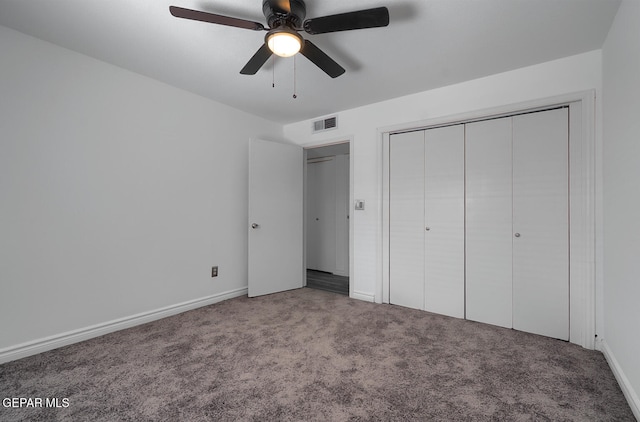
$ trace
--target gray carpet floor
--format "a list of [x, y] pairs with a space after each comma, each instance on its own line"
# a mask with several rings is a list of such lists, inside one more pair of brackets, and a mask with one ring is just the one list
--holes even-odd
[[634, 421], [634, 417], [601, 353], [549, 338], [389, 305], [377, 305], [326, 292], [306, 288], [253, 299], [241, 297], [13, 362], [0, 365], [0, 391], [3, 397], [69, 398], [68, 408], [0, 408], [1, 421], [286, 421], [290, 420], [353, 421], [429, 420], [450, 421]]

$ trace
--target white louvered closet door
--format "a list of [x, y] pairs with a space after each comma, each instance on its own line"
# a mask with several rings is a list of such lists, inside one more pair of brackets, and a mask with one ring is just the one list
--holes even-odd
[[390, 171], [389, 188], [390, 201], [389, 216], [389, 255], [390, 303], [417, 309], [424, 309], [424, 131], [419, 131], [392, 135], [390, 141], [389, 167]]
[[460, 318], [464, 318], [464, 125], [456, 125], [422, 131], [392, 135], [390, 144], [390, 303]]
[[568, 111], [564, 108], [466, 124], [466, 318], [473, 320], [566, 340], [569, 340], [569, 283], [568, 134]]
[[513, 231], [513, 328], [520, 330], [565, 340], [569, 340], [569, 231], [568, 118], [568, 108], [513, 116]]
[[549, 110], [391, 136], [389, 166], [390, 211], [389, 282], [390, 303], [562, 339], [569, 340], [569, 163], [568, 108]]
[[466, 319], [512, 328], [512, 137], [512, 119], [509, 117], [467, 124], [465, 141], [466, 157]]
[[464, 147], [464, 125], [457, 125], [425, 130], [425, 197], [424, 201], [425, 217], [424, 239], [425, 279], [425, 310], [432, 312], [460, 318], [464, 318]]

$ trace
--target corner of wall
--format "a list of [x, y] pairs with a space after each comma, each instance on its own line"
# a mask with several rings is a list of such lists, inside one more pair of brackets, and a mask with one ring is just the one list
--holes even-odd
[[627, 400], [636, 419], [640, 420], [640, 398], [628, 379], [625, 375], [616, 358], [606, 342], [603, 338], [602, 340], [597, 341], [596, 348], [602, 352], [614, 375], [619, 384], [624, 395]]

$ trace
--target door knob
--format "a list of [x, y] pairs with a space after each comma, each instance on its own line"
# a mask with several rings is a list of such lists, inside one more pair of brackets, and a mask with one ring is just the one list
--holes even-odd
[[515, 233], [514, 235], [515, 237], [519, 237], [522, 235], [519, 233]]
[[259, 227], [260, 226], [256, 223], [252, 223], [251, 226], [254, 230], [255, 229]]
[[426, 231], [430, 231], [430, 227], [426, 227], [425, 229]]

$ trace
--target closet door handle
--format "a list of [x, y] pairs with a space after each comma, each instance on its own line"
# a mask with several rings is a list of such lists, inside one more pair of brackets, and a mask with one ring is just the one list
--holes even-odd
[[522, 235], [519, 233], [515, 233], [514, 236], [518, 238]]
[[430, 231], [430, 227], [426, 227], [425, 229], [426, 231]]

